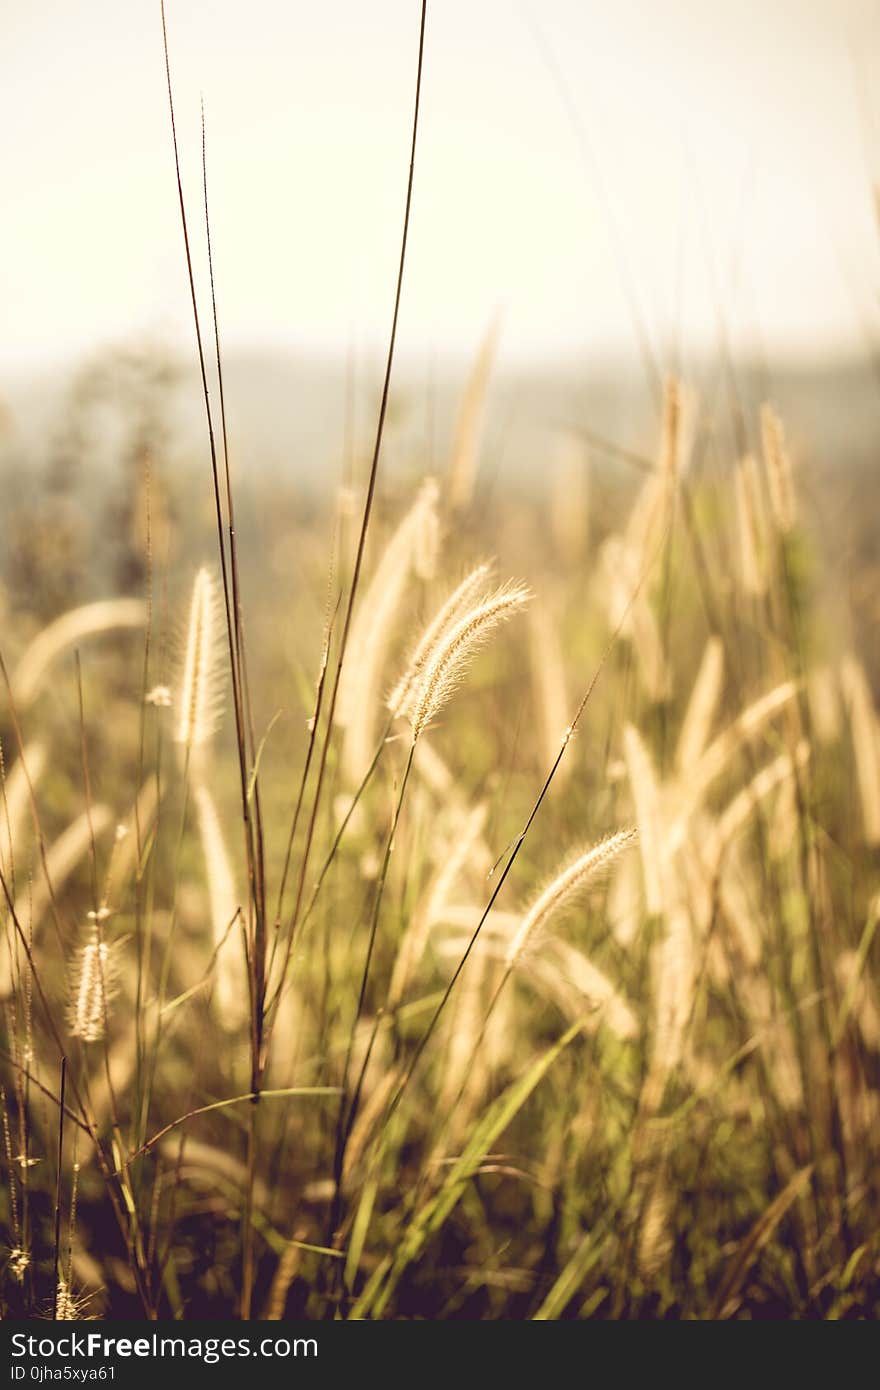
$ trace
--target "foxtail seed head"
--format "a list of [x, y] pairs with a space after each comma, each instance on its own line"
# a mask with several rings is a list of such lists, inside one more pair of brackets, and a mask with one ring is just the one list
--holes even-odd
[[496, 627], [525, 605], [531, 595], [523, 585], [510, 585], [502, 588], [482, 600], [440, 637], [424, 664], [421, 676], [413, 693], [410, 719], [414, 742], [437, 714], [462, 678], [471, 659]]
[[509, 968], [513, 967], [529, 943], [555, 913], [561, 909], [604, 868], [608, 866], [621, 852], [635, 840], [637, 832], [633, 827], [619, 831], [607, 837], [581, 854], [555, 877], [528, 909], [506, 952], [505, 963]]
[[483, 563], [470, 572], [444, 602], [424, 631], [410, 658], [406, 669], [389, 696], [387, 702], [387, 707], [394, 716], [406, 715], [411, 706], [414, 693], [426, 665], [441, 640], [461, 618], [468, 607], [472, 605], [483, 582], [491, 572], [491, 564]]
[[100, 939], [100, 929], [96, 922], [91, 932], [90, 939], [80, 953], [70, 1007], [70, 1032], [87, 1043], [99, 1041], [105, 1036], [110, 1002], [115, 992], [115, 980], [109, 945]]
[[188, 750], [198, 747], [207, 742], [216, 728], [221, 685], [220, 652], [221, 630], [219, 604], [215, 582], [209, 570], [203, 566], [196, 575], [191, 600], [183, 667], [178, 698], [178, 712], [175, 739]]

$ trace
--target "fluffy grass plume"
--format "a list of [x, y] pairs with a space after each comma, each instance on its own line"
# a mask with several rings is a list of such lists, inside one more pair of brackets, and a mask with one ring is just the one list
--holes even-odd
[[218, 722], [223, 675], [222, 658], [222, 623], [220, 603], [215, 580], [207, 567], [201, 567], [196, 574], [191, 597], [181, 676], [178, 689], [175, 740], [188, 752], [206, 744], [213, 734]]
[[79, 954], [73, 979], [69, 1009], [69, 1026], [71, 1035], [87, 1043], [97, 1042], [105, 1037], [109, 1014], [109, 1008], [116, 991], [117, 979], [109, 945], [102, 938], [100, 924], [96, 921], [90, 929], [89, 939]]
[[651, 754], [638, 730], [630, 723], [624, 729], [624, 753], [636, 814], [643, 871], [646, 906], [650, 914], [657, 915], [663, 912], [667, 902], [666, 882], [667, 878], [665, 840], [665, 825], [659, 783]]
[[506, 954], [505, 963], [508, 968], [513, 968], [523, 953], [555, 913], [560, 911], [602, 870], [611, 864], [624, 849], [635, 841], [638, 832], [634, 829], [626, 828], [610, 835], [581, 854], [555, 877], [528, 909], [518, 930], [511, 941]]
[[405, 670], [386, 701], [387, 708], [396, 717], [409, 714], [415, 692], [426, 665], [441, 639], [456, 623], [469, 608], [491, 572], [491, 564], [483, 563], [474, 568], [451, 593], [437, 611], [434, 617], [425, 629], [410, 657]]
[[426, 659], [412, 699], [410, 718], [413, 740], [417, 740], [443, 707], [463, 677], [471, 660], [496, 628], [526, 604], [531, 596], [526, 586], [511, 584], [499, 589], [479, 602], [445, 633], [441, 635]]

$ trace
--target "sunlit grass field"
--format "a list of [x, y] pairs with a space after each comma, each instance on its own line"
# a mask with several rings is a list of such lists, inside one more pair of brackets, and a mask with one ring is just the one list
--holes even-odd
[[[358, 459], [328, 505], [247, 480], [242, 531], [219, 565], [210, 478], [167, 472], [157, 423], [130, 441], [114, 529], [89, 546], [117, 586], [83, 604], [53, 575], [55, 552], [18, 541], [28, 583], [9, 584], [2, 644], [3, 1128], [3, 1311], [6, 1316], [408, 1318], [875, 1317], [878, 1298], [877, 1178], [880, 733], [864, 634], [849, 605], [859, 579], [828, 564], [820, 511], [770, 403], [747, 419], [748, 452], [720, 449], [706, 401], [671, 378], [657, 401], [655, 446], [601, 456], [571, 438], [520, 491], [482, 485], [479, 425], [487, 371], [478, 363], [442, 466], [382, 482], [365, 543], [358, 596], [342, 639], [370, 459]], [[92, 526], [74, 485], [33, 500], [33, 526], [55, 527], [61, 564]]]

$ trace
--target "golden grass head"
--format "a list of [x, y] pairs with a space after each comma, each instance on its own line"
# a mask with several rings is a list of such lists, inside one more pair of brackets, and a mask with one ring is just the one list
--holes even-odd
[[201, 567], [196, 575], [191, 598], [182, 673], [178, 690], [175, 740], [188, 750], [202, 746], [210, 739], [217, 726], [222, 692], [222, 669], [221, 665], [222, 629], [220, 603], [215, 579], [207, 567]]
[[437, 645], [474, 602], [477, 594], [491, 573], [491, 563], [483, 563], [474, 568], [447, 598], [428, 625], [413, 651], [403, 674], [389, 695], [385, 705], [394, 716], [404, 716], [410, 711], [414, 695], [426, 665]]
[[88, 943], [80, 950], [70, 1002], [70, 1033], [88, 1043], [101, 1041], [106, 1035], [110, 1004], [116, 992], [116, 974], [110, 946], [101, 939], [100, 922], [96, 920], [91, 928]]
[[678, 772], [685, 775], [698, 761], [706, 747], [723, 689], [724, 661], [724, 649], [720, 638], [712, 634], [707, 642], [683, 722], [676, 750], [676, 767]]
[[86, 1312], [91, 1301], [91, 1295], [76, 1294], [72, 1289], [66, 1277], [60, 1275], [57, 1286], [55, 1305], [55, 1321], [66, 1321], [89, 1320]]
[[514, 967], [524, 951], [551, 918], [562, 909], [604, 869], [608, 867], [638, 836], [635, 828], [626, 828], [613, 833], [581, 853], [558, 873], [528, 909], [518, 930], [511, 941], [506, 954], [505, 963], [509, 968]]
[[525, 605], [531, 597], [529, 589], [522, 585], [509, 583], [479, 601], [445, 632], [440, 634], [436, 643], [426, 659], [412, 699], [410, 718], [414, 741], [418, 739], [452, 694], [476, 653], [495, 629]]

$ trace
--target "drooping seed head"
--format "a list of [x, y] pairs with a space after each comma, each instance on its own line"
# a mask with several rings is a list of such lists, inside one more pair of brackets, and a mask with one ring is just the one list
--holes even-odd
[[490, 563], [483, 563], [470, 572], [444, 602], [424, 631], [410, 658], [405, 671], [390, 694], [386, 703], [390, 712], [396, 716], [406, 715], [411, 707], [413, 696], [425, 667], [439, 643], [473, 603], [479, 590], [491, 571]]
[[610, 835], [578, 856], [552, 880], [527, 910], [517, 931], [511, 940], [505, 956], [505, 964], [512, 969], [528, 945], [554, 914], [558, 912], [602, 870], [611, 864], [614, 859], [636, 839], [637, 831], [633, 828], [627, 828]]
[[523, 585], [508, 585], [486, 597], [471, 609], [440, 638], [425, 664], [413, 695], [410, 717], [414, 742], [418, 738], [446, 702], [462, 678], [472, 658], [497, 626], [525, 605], [532, 595]]

